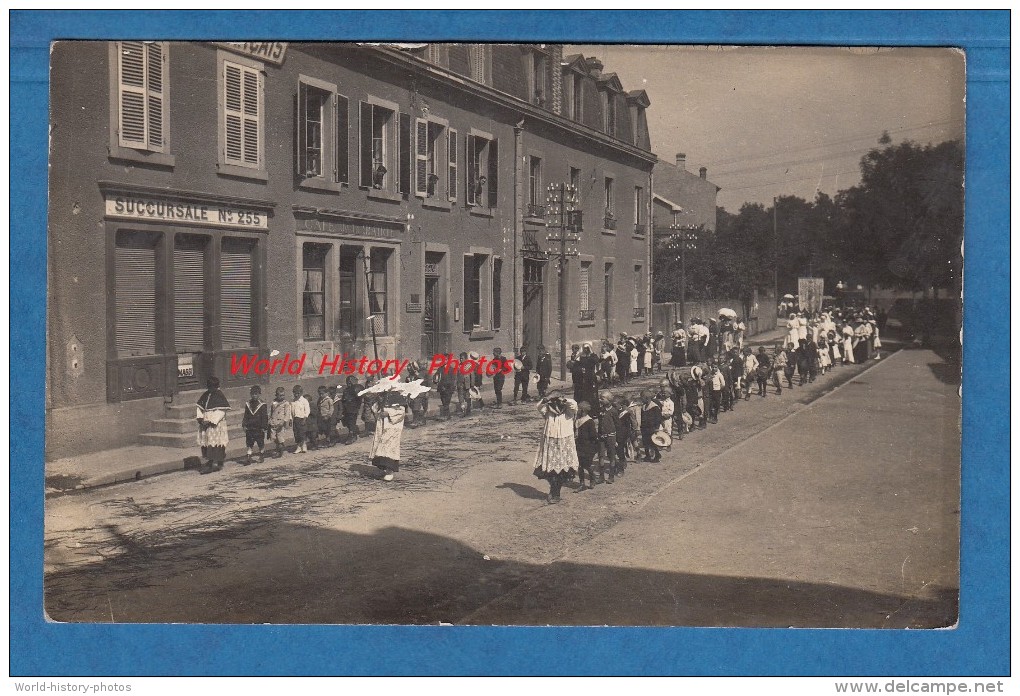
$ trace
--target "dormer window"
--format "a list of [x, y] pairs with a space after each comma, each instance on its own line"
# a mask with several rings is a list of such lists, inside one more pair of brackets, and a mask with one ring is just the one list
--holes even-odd
[[550, 54], [546, 52], [544, 45], [524, 45], [522, 49], [523, 68], [526, 81], [525, 90], [526, 99], [533, 104], [542, 107], [555, 108], [550, 99], [550, 87], [551, 83], [550, 66], [552, 62]]

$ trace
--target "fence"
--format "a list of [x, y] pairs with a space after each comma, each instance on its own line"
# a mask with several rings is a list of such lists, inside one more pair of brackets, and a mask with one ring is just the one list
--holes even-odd
[[[738, 300], [731, 298], [723, 299], [685, 301], [682, 312], [680, 303], [654, 303], [652, 309], [652, 323], [651, 328], [668, 334], [676, 322], [682, 319], [687, 323], [694, 317], [703, 319], [718, 318], [718, 309], [725, 307], [734, 309], [739, 315], [743, 315], [743, 304]], [[776, 302], [771, 294], [756, 293], [752, 306], [751, 317], [743, 317], [748, 330], [746, 335], [750, 336], [774, 329], [777, 325]]]

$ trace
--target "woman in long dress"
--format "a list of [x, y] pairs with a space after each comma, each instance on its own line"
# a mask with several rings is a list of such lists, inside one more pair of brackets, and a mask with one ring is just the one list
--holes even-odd
[[539, 409], [544, 418], [544, 427], [535, 462], [534, 475], [539, 478], [549, 480], [550, 491], [546, 499], [549, 504], [559, 503], [562, 484], [577, 475], [579, 464], [574, 437], [574, 419], [577, 412], [577, 401], [564, 397], [550, 397], [540, 400]]
[[797, 317], [798, 343], [800, 339], [808, 340], [808, 321], [804, 313], [800, 312]]
[[798, 322], [796, 313], [791, 313], [787, 323], [788, 333], [786, 343], [792, 344], [797, 347], [799, 339]]
[[378, 403], [373, 407], [376, 417], [376, 424], [371, 456], [372, 464], [383, 471], [382, 481], [392, 481], [399, 468], [401, 456], [400, 448], [405, 416], [406, 397], [400, 391], [385, 391], [380, 394]]
[[199, 470], [202, 475], [221, 470], [224, 464], [226, 448], [229, 439], [226, 414], [230, 409], [229, 403], [220, 388], [220, 379], [211, 376], [207, 381], [207, 389], [198, 400], [196, 416], [198, 424], [197, 444], [201, 447], [201, 454], [206, 461]]
[[854, 344], [854, 330], [849, 321], [844, 326], [842, 330], [843, 338], [843, 364], [851, 364], [855, 363], [853, 350]]

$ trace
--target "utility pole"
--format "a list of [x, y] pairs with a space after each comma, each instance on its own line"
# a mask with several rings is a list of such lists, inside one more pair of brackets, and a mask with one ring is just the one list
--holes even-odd
[[[777, 204], [779, 199], [776, 197], [773, 198], [773, 253], [774, 257], [773, 268], [773, 284], [774, 288], [773, 299], [773, 311], [778, 305], [778, 263], [779, 259], [778, 248]], [[776, 324], [778, 327], [778, 314], [776, 311]]]
[[546, 239], [556, 251], [552, 252], [557, 257], [559, 277], [559, 306], [560, 380], [566, 380], [567, 302], [566, 273], [569, 256], [578, 256], [576, 245], [579, 239], [581, 225], [580, 212], [576, 208], [578, 201], [576, 187], [566, 183], [549, 184], [547, 191], [547, 202], [546, 215], [548, 227], [559, 232], [550, 231]]
[[683, 226], [675, 224], [670, 227], [672, 233], [670, 239], [670, 248], [679, 251], [678, 258], [680, 265], [680, 291], [681, 321], [686, 322], [686, 255], [687, 251], [695, 249], [698, 240], [697, 227], [690, 225]]

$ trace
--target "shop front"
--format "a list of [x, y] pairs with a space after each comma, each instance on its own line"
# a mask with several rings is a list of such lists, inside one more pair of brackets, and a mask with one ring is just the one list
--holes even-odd
[[107, 401], [114, 402], [170, 395], [203, 387], [207, 378], [216, 374], [228, 387], [231, 383], [230, 356], [237, 351], [260, 353], [265, 345], [265, 319], [264, 315], [266, 242], [272, 216], [272, 204], [262, 201], [104, 184], [107, 272]]
[[309, 376], [318, 376], [323, 357], [347, 354], [386, 360], [397, 356], [400, 318], [399, 310], [401, 237], [406, 224], [397, 218], [342, 211], [297, 209], [295, 215], [298, 269], [296, 295], [298, 344], [307, 357], [303, 372]]

